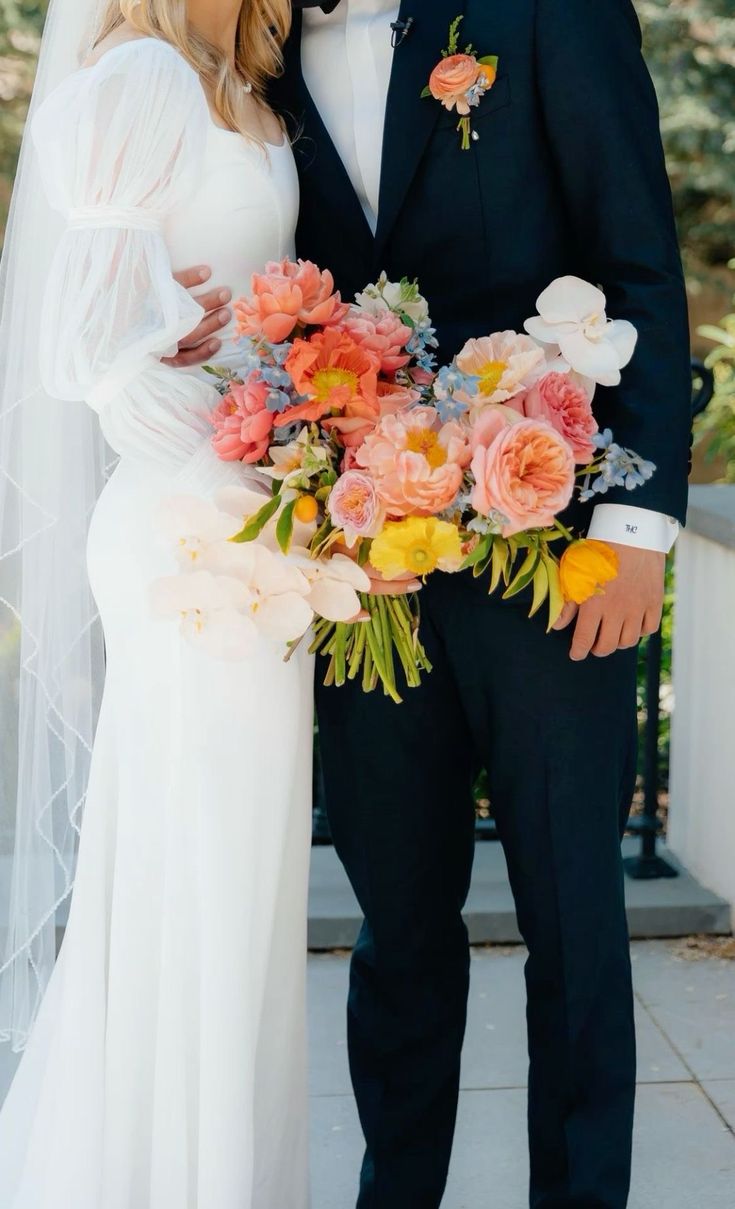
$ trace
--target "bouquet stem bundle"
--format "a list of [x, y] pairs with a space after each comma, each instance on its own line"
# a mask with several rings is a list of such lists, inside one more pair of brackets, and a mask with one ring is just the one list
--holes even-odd
[[396, 703], [403, 702], [398, 687], [397, 669], [401, 670], [403, 680], [409, 688], [418, 687], [423, 673], [432, 671], [432, 667], [419, 636], [420, 610], [417, 596], [406, 597], [376, 596], [361, 594], [364, 621], [343, 623], [320, 619], [315, 623], [311, 652], [325, 657], [329, 660], [324, 684], [340, 686], [360, 678], [364, 692], [374, 691], [381, 683], [385, 693]]

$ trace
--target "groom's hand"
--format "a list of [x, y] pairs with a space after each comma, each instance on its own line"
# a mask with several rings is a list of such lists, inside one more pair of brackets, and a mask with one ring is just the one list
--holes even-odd
[[661, 622], [664, 594], [665, 555], [609, 542], [619, 556], [620, 566], [618, 577], [607, 585], [604, 592], [580, 606], [567, 604], [554, 629], [565, 629], [577, 618], [570, 653], [571, 660], [582, 661], [592, 654], [601, 658], [618, 650], [635, 647], [641, 638], [656, 632]]
[[[206, 313], [199, 325], [180, 342], [178, 352], [174, 357], [164, 359], [164, 363], [177, 368], [190, 367], [205, 363], [220, 350], [222, 344], [217, 334], [227, 326], [233, 315], [228, 306], [232, 298], [231, 290], [224, 288], [214, 288], [202, 294], [197, 292], [196, 298]], [[175, 280], [186, 290], [199, 290], [211, 277], [211, 270], [205, 266], [199, 266], [174, 274]]]

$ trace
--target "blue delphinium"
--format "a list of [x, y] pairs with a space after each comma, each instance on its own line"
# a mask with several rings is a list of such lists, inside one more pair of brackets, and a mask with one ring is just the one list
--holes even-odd
[[614, 441], [612, 431], [606, 428], [594, 438], [595, 445], [605, 456], [598, 466], [596, 475], [587, 475], [580, 498], [584, 503], [606, 494], [612, 488], [622, 487], [629, 491], [635, 490], [653, 477], [656, 469], [655, 464], [641, 457], [632, 451], [621, 446]]
[[428, 373], [433, 373], [436, 367], [436, 357], [431, 350], [439, 347], [435, 329], [431, 325], [429, 319], [418, 323], [414, 323], [412, 329], [412, 335], [406, 346], [406, 350], [415, 360], [418, 367]]
[[440, 369], [434, 381], [433, 386], [436, 408], [443, 422], [460, 419], [468, 409], [468, 404], [455, 396], [460, 392], [472, 395], [477, 391], [479, 380], [474, 376], [464, 373], [453, 363]]

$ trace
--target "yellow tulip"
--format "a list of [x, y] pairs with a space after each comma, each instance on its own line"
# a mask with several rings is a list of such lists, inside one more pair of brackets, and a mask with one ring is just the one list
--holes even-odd
[[606, 543], [591, 539], [577, 540], [568, 546], [560, 561], [560, 572], [562, 591], [566, 601], [581, 604], [603, 590], [603, 586], [617, 577], [619, 570], [619, 559], [617, 553]]

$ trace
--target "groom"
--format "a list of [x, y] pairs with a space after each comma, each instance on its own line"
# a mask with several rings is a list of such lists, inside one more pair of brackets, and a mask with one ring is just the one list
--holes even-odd
[[[422, 634], [435, 670], [399, 707], [354, 685], [317, 691], [329, 814], [334, 840], [366, 917], [352, 963], [349, 1038], [352, 1078], [366, 1141], [359, 1209], [438, 1209], [444, 1192], [455, 1124], [469, 977], [468, 939], [461, 915], [470, 882], [474, 844], [473, 775], [484, 764], [525, 942], [528, 946], [529, 1123], [532, 1209], [623, 1209], [628, 1199], [635, 1077], [635, 1038], [620, 845], [634, 784], [636, 735], [636, 643], [659, 626], [665, 558], [686, 511], [690, 418], [690, 382], [686, 303], [652, 86], [640, 53], [640, 29], [630, 0], [402, 0], [308, 0], [297, 15], [275, 101], [293, 124], [303, 194], [297, 252], [331, 269], [347, 299], [380, 273], [418, 278], [437, 325], [443, 364], [471, 337], [523, 325], [544, 286], [569, 273], [603, 286], [612, 316], [631, 320], [641, 333], [637, 353], [620, 389], [597, 393], [596, 416], [621, 442], [657, 464], [657, 475], [631, 498], [617, 490], [575, 524], [616, 545], [622, 567], [617, 581], [548, 636], [523, 599], [503, 603], [470, 576], [432, 576], [422, 592]], [[500, 58], [498, 80], [474, 113], [475, 143], [463, 152], [454, 116], [421, 94], [447, 43], [450, 23], [461, 13], [460, 44]]]

